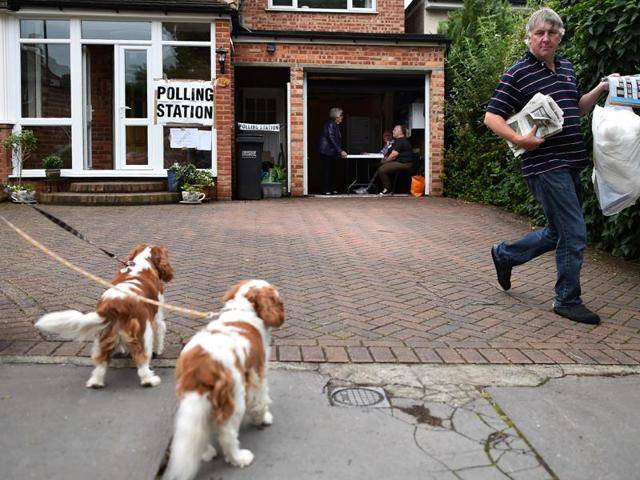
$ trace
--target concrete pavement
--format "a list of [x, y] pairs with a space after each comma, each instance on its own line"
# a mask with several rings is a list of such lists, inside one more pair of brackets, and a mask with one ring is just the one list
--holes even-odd
[[[638, 466], [636, 445], [640, 439], [640, 417], [634, 413], [640, 396], [639, 367], [517, 366], [351, 365], [273, 363], [270, 376], [275, 424], [265, 429], [246, 428], [241, 435], [241, 444], [255, 453], [254, 463], [246, 469], [231, 468], [220, 457], [202, 465], [198, 479], [324, 479], [353, 480], [365, 477], [403, 480], [409, 478], [448, 479], [633, 479]], [[91, 369], [82, 365], [0, 364], [0, 469], [7, 480], [30, 478], [63, 479], [155, 478], [170, 439], [174, 405], [172, 368], [155, 368], [164, 381], [160, 388], [146, 389], [138, 387], [134, 368], [116, 368], [109, 371], [105, 390], [87, 390], [83, 385]], [[389, 406], [339, 406], [328, 399], [335, 388], [373, 386], [384, 387]]]

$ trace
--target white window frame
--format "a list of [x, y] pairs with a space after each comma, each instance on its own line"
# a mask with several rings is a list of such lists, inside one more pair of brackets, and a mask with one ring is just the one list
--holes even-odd
[[353, 0], [347, 0], [347, 9], [328, 9], [320, 8], [298, 7], [298, 0], [291, 0], [291, 5], [289, 6], [273, 5], [273, 0], [269, 0], [268, 5], [268, 10], [281, 11], [294, 11], [300, 13], [308, 12], [339, 13], [377, 13], [377, 0], [371, 0], [373, 5], [369, 8], [359, 8], [353, 7]]
[[[7, 42], [6, 49], [8, 64], [20, 64], [20, 49], [22, 44], [70, 44], [71, 74], [71, 118], [36, 118], [22, 117], [21, 87], [21, 68], [12, 69], [6, 73], [8, 84], [18, 85], [17, 91], [8, 97], [6, 102], [7, 118], [15, 118], [14, 133], [33, 126], [50, 126], [71, 127], [72, 141], [72, 168], [63, 170], [64, 176], [81, 177], [119, 177], [124, 176], [157, 177], [165, 176], [163, 145], [163, 125], [150, 125], [150, 169], [124, 170], [86, 170], [84, 163], [84, 114], [82, 76], [82, 46], [86, 44], [138, 45], [151, 47], [148, 69], [149, 79], [162, 78], [162, 45], [197, 46], [209, 46], [211, 50], [211, 77], [214, 81], [216, 74], [216, 32], [214, 19], [206, 15], [146, 13], [133, 13], [125, 15], [107, 12], [56, 11], [51, 9], [23, 9], [19, 15], [7, 17], [4, 25]], [[98, 40], [81, 38], [81, 24], [83, 20], [152, 21], [152, 40]], [[70, 39], [20, 39], [19, 21], [24, 19], [61, 20], [70, 20]], [[210, 24], [211, 42], [162, 41], [161, 22], [206, 23]], [[217, 177], [217, 131], [214, 126], [212, 130], [212, 165], [210, 171]], [[24, 169], [22, 178], [36, 178], [44, 176], [44, 169]]]

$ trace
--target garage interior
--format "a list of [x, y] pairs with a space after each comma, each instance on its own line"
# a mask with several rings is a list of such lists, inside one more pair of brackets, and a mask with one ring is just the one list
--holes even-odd
[[[324, 124], [332, 107], [342, 108], [346, 116], [341, 126], [343, 149], [351, 154], [378, 153], [383, 145], [382, 135], [384, 131], [393, 129], [394, 125], [401, 124], [408, 126], [410, 131], [407, 136], [415, 151], [422, 158], [424, 154], [424, 110], [425, 76], [413, 74], [357, 72], [341, 73], [324, 71], [320, 72], [309, 72], [307, 76], [307, 169], [309, 194], [323, 194], [323, 166], [317, 150], [318, 141]], [[344, 167], [336, 171], [336, 182], [339, 193], [352, 193], [346, 190], [356, 176], [354, 160], [345, 160]], [[361, 164], [359, 177], [366, 176], [366, 170]]]

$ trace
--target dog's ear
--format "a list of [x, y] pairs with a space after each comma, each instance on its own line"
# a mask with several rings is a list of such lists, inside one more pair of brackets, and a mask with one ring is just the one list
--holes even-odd
[[174, 270], [169, 261], [167, 248], [163, 246], [155, 246], [151, 248], [151, 260], [158, 272], [159, 278], [165, 282], [168, 282], [172, 280], [174, 275]]
[[284, 321], [284, 305], [277, 291], [272, 286], [262, 287], [251, 288], [246, 295], [247, 300], [253, 305], [257, 315], [261, 318], [267, 327], [275, 328], [281, 326]]
[[141, 243], [136, 246], [128, 255], [125, 260], [126, 261], [131, 261], [146, 248], [148, 247], [148, 245], [143, 243]]
[[225, 303], [235, 297], [238, 291], [242, 286], [248, 282], [247, 280], [243, 280], [238, 283], [234, 285], [227, 291], [223, 297], [223, 303]]

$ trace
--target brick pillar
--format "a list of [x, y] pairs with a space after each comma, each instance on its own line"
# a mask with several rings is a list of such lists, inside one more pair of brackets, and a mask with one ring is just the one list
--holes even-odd
[[[9, 175], [12, 173], [11, 151], [5, 148], [0, 144], [0, 183], [7, 183]], [[13, 124], [0, 124], [0, 143], [12, 134]]]
[[303, 98], [304, 90], [303, 86], [304, 80], [304, 72], [302, 67], [292, 67], [290, 70], [290, 82], [291, 86], [290, 91], [291, 110], [290, 114], [291, 146], [291, 192], [292, 196], [304, 196], [304, 119]]
[[444, 155], [444, 82], [444, 70], [436, 70], [431, 73], [430, 94], [430, 120], [431, 136], [430, 140], [431, 160], [431, 171], [430, 196], [443, 196], [443, 184], [442, 179]]
[[220, 66], [216, 58], [216, 76], [217, 82], [215, 90], [215, 127], [217, 131], [217, 198], [221, 200], [231, 200], [233, 180], [232, 175], [232, 167], [234, 132], [234, 73], [230, 41], [231, 29], [231, 21], [227, 19], [219, 19], [215, 21], [216, 48], [226, 48], [228, 52], [226, 59], [224, 76], [220, 72]]

